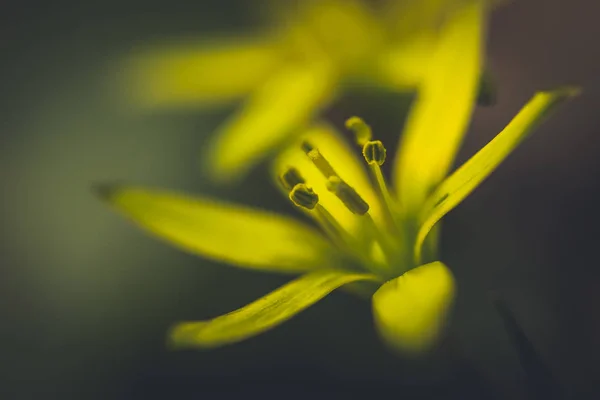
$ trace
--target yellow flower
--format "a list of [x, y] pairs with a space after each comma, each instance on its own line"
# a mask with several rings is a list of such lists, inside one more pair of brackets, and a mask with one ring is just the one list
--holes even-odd
[[378, 8], [358, 0], [304, 0], [295, 4], [290, 2], [271, 13], [274, 22], [267, 31], [254, 35], [213, 40], [203, 44], [191, 43], [171, 44], [163, 49], [152, 48], [133, 54], [127, 67], [127, 88], [133, 93], [135, 104], [151, 107], [175, 105], [213, 106], [244, 100], [240, 108], [220, 126], [214, 140], [203, 153], [203, 163], [207, 172], [216, 179], [224, 181], [236, 178], [292, 136], [300, 133], [319, 113], [347, 90], [373, 89], [405, 92], [421, 83], [433, 48], [440, 39], [439, 23], [451, 17], [464, 3], [481, 0], [453, 0], [385, 1]]
[[[363, 163], [330, 126], [317, 124], [302, 132], [299, 140], [277, 155], [273, 163], [273, 177], [282, 191], [294, 205], [315, 221], [320, 230], [290, 218], [209, 199], [134, 187], [102, 186], [101, 194], [112, 206], [155, 235], [187, 251], [245, 268], [300, 274], [298, 278], [243, 308], [210, 320], [178, 323], [169, 333], [170, 342], [177, 347], [215, 347], [239, 341], [273, 328], [342, 286], [371, 296], [375, 325], [383, 340], [393, 348], [407, 352], [421, 352], [431, 348], [442, 333], [455, 293], [455, 281], [450, 270], [438, 260], [435, 224], [475, 189], [555, 106], [577, 92], [570, 88], [537, 93], [493, 140], [453, 173], [446, 177], [475, 102], [480, 62], [480, 32], [483, 22], [483, 2], [465, 2], [455, 16], [441, 27], [443, 38], [436, 47], [419, 96], [412, 108], [397, 155], [393, 161], [393, 185], [388, 185], [381, 171], [387, 152], [383, 142], [373, 139], [370, 128], [360, 118], [350, 118], [347, 123], [362, 148]], [[363, 170], [365, 161], [370, 175]]]

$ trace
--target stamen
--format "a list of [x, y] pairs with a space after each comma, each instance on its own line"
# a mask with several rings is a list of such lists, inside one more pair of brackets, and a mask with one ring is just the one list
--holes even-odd
[[357, 143], [362, 146], [366, 143], [371, 140], [372, 135], [372, 131], [369, 125], [368, 125], [360, 118], [355, 116], [348, 119], [345, 124], [346, 128], [354, 132], [355, 134]]
[[314, 212], [320, 225], [337, 246], [353, 255], [356, 258], [361, 261], [364, 266], [370, 266], [366, 268], [377, 268], [381, 270], [382, 266], [377, 266], [373, 264], [373, 260], [368, 255], [368, 248], [363, 245], [365, 244], [356, 240], [333, 216], [330, 212], [319, 203], [315, 208]]
[[315, 209], [316, 215], [319, 221], [326, 231], [334, 233], [338, 237], [348, 233], [343, 228], [339, 223], [321, 204], [318, 204]]
[[360, 245], [322, 205], [318, 203], [319, 197], [311, 188], [307, 187], [303, 182], [293, 187], [289, 195], [290, 198], [295, 205], [304, 209], [310, 213], [316, 220], [330, 239], [340, 248], [352, 254], [366, 265], [370, 265], [370, 260], [365, 257], [365, 253], [361, 249]]
[[292, 168], [287, 169], [284, 173], [279, 176], [279, 179], [282, 185], [286, 190], [291, 191], [296, 185], [305, 183], [305, 181], [299, 172], [296, 168], [290, 167]]
[[369, 211], [369, 206], [356, 191], [338, 176], [330, 176], [327, 185], [329, 191], [330, 191], [336, 195], [353, 214], [363, 215]]
[[314, 147], [306, 141], [302, 143], [302, 148], [313, 163], [328, 180], [327, 184], [328, 190], [335, 194], [353, 214], [363, 215], [369, 210], [369, 206], [353, 188], [340, 178], [324, 156]]
[[379, 268], [383, 272], [388, 269], [389, 264], [396, 252], [393, 246], [386, 237], [381, 230], [378, 229], [372, 217], [369, 212], [369, 206], [355, 190], [340, 178], [336, 177], [329, 177], [327, 185], [328, 189], [335, 194], [352, 213], [360, 215], [365, 218], [365, 227], [370, 231], [370, 235], [380, 247], [384, 255], [385, 261]]
[[385, 162], [386, 156], [386, 150], [382, 142], [378, 140], [374, 141], [369, 141], [364, 144], [362, 153], [366, 161], [369, 165], [374, 164], [381, 166]]
[[318, 203], [319, 199], [318, 195], [314, 192], [312, 188], [307, 187], [306, 184], [301, 183], [294, 186], [289, 195], [290, 200], [297, 206], [310, 210], [314, 209]]
[[[377, 227], [371, 216], [368, 212], [370, 208], [368, 203], [359, 195], [355, 189], [342, 180], [319, 150], [306, 141], [300, 146], [314, 164], [327, 179], [327, 189], [340, 199], [350, 212], [358, 215], [365, 216], [365, 228], [371, 231], [369, 235], [379, 247], [384, 254], [385, 262], [377, 267], [372, 264], [381, 264], [365, 254], [371, 254], [370, 248], [358, 250], [361, 245], [347, 232], [337, 222], [322, 206], [318, 205], [315, 209], [319, 221], [328, 235], [334, 230], [338, 235], [336, 243], [345, 243], [345, 247], [351, 252], [373, 267], [387, 273], [388, 264], [395, 256], [396, 251], [393, 245]], [[370, 152], [374, 160], [373, 165], [380, 166], [376, 163], [385, 161], [385, 149], [380, 142], [373, 142], [374, 149]], [[362, 131], [362, 140], [370, 136], [370, 128], [357, 117], [353, 126], [358, 126]], [[370, 141], [366, 140], [365, 145]]]
[[305, 141], [302, 144], [302, 148], [313, 163], [326, 178], [333, 176], [337, 176], [337, 174], [333, 168], [321, 153], [318, 149], [315, 148], [309, 143]]
[[346, 127], [355, 133], [357, 141], [362, 147], [363, 156], [369, 167], [373, 179], [376, 183], [378, 194], [383, 203], [387, 221], [390, 229], [394, 230], [396, 234], [401, 233], [397, 224], [396, 217], [396, 205], [390, 194], [381, 169], [381, 165], [385, 162], [386, 156], [386, 148], [380, 140], [371, 141], [372, 134], [371, 129], [363, 120], [358, 117], [352, 117], [346, 121]]
[[304, 183], [299, 183], [294, 186], [290, 192], [289, 197], [294, 204], [310, 212], [313, 217], [318, 221], [324, 230], [336, 243], [340, 244], [341, 234], [344, 230], [328, 211], [320, 204], [318, 202], [319, 198], [312, 188], [307, 187]]
[[354, 241], [352, 237], [327, 210], [320, 204], [318, 204], [315, 209], [315, 212], [317, 220], [326, 232], [339, 246], [343, 248], [348, 249], [348, 247], [352, 247], [351, 243]]
[[381, 141], [371, 141], [364, 144], [363, 149], [363, 155], [369, 166], [370, 171], [374, 181], [376, 182], [378, 193], [384, 204], [388, 218], [395, 224], [395, 204], [390, 194], [380, 166], [384, 163], [386, 156], [386, 150]]

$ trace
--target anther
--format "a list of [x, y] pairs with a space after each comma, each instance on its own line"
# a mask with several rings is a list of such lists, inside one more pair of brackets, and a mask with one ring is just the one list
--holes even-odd
[[337, 176], [337, 174], [333, 168], [329, 163], [326, 158], [322, 155], [318, 149], [314, 147], [308, 142], [304, 141], [301, 146], [303, 150], [314, 164], [324, 176], [328, 178], [332, 176]]
[[284, 173], [279, 176], [280, 181], [283, 187], [287, 190], [291, 191], [296, 185], [305, 183], [305, 181], [299, 172], [296, 168], [288, 168]]
[[301, 183], [294, 186], [290, 192], [289, 197], [293, 203], [297, 206], [310, 210], [314, 209], [318, 203], [319, 199], [318, 195], [312, 190], [314, 189], [307, 187], [305, 184]]
[[336, 195], [352, 213], [362, 215], [366, 214], [369, 210], [369, 206], [355, 190], [340, 178], [336, 176], [331, 176], [328, 180], [327, 186], [329, 191], [330, 191]]
[[382, 142], [378, 140], [374, 141], [369, 141], [364, 144], [363, 149], [363, 155], [366, 161], [369, 165], [374, 164], [381, 166], [385, 162], [386, 156], [386, 150]]
[[372, 132], [370, 126], [365, 123], [361, 118], [355, 116], [348, 119], [345, 124], [346, 128], [354, 132], [356, 139], [357, 143], [362, 146], [366, 144], [367, 142], [371, 140], [372, 136]]

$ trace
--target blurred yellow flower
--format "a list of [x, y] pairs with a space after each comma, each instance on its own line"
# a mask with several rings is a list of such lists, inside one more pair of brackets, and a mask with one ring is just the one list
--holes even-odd
[[171, 44], [162, 49], [154, 47], [131, 55], [127, 68], [127, 87], [133, 95], [135, 104], [150, 107], [192, 105], [202, 107], [214, 106], [244, 99], [238, 110], [221, 125], [212, 143], [203, 153], [203, 165], [212, 177], [222, 181], [234, 179], [295, 134], [299, 134], [322, 110], [347, 89], [375, 88], [392, 91], [414, 90], [422, 81], [434, 47], [440, 38], [438, 26], [453, 15], [467, 0], [385, 1], [377, 7], [358, 0], [304, 0], [300, 2], [286, 2], [284, 7], [270, 8], [273, 23], [265, 32], [248, 36], [216, 39], [203, 43], [181, 43]]
[[474, 106], [480, 69], [484, 1], [466, 1], [440, 28], [440, 39], [431, 56], [434, 60], [423, 79], [422, 91], [412, 108], [401, 144], [393, 163], [393, 185], [388, 185], [380, 169], [388, 153], [383, 143], [372, 138], [371, 128], [356, 116], [347, 120], [347, 127], [354, 132], [370, 174], [366, 173], [363, 164], [329, 125], [317, 124], [303, 130], [300, 137], [275, 157], [272, 170], [274, 180], [295, 206], [316, 222], [319, 230], [291, 218], [209, 199], [135, 187], [101, 186], [100, 194], [112, 206], [155, 235], [187, 251], [245, 268], [303, 275], [262, 298], [236, 311], [205, 321], [184, 322], [176, 325], [169, 334], [170, 342], [177, 347], [215, 347], [239, 341], [273, 328], [342, 286], [371, 295], [375, 325], [383, 340], [397, 350], [416, 353], [430, 349], [441, 335], [455, 295], [455, 281], [450, 270], [438, 260], [436, 235], [432, 230], [437, 222], [475, 189], [508, 155], [553, 108], [577, 92], [570, 88], [537, 93], [493, 140], [453, 173], [446, 177]]

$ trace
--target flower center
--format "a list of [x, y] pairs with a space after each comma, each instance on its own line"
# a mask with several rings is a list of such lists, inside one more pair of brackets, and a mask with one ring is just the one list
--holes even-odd
[[317, 148], [307, 141], [302, 142], [301, 149], [327, 182], [326, 187], [348, 211], [360, 218], [360, 238], [358, 238], [342, 226], [319, 200], [319, 194], [309, 187], [299, 171], [295, 168], [288, 168], [279, 177], [280, 185], [287, 190], [293, 204], [314, 218], [334, 244], [356, 261], [364, 269], [377, 274], [386, 280], [399, 275], [412, 267], [411, 248], [406, 241], [409, 236], [406, 231], [406, 225], [399, 220], [396, 203], [390, 194], [381, 169], [386, 157], [386, 149], [380, 140], [371, 140], [371, 128], [359, 118], [353, 117], [346, 122], [346, 127], [355, 133], [356, 141], [362, 148], [362, 154], [369, 168], [379, 202], [384, 208], [384, 223], [376, 223], [370, 212], [371, 206], [360, 194], [339, 175], [331, 164]]

